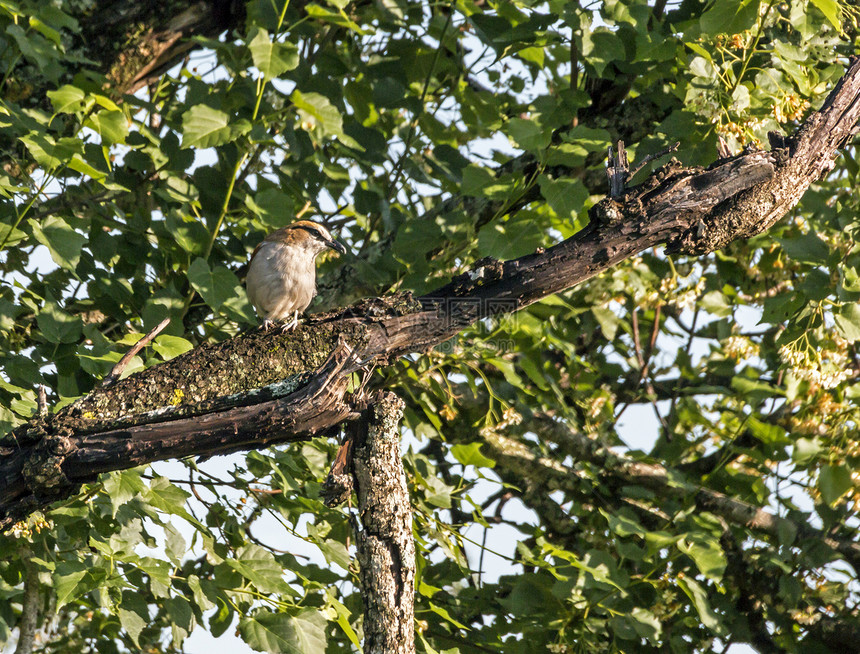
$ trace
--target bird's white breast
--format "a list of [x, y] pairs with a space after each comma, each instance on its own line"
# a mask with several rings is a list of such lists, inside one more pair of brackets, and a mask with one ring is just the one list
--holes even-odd
[[249, 299], [259, 314], [268, 320], [285, 320], [291, 317], [294, 311], [303, 312], [310, 304], [315, 294], [315, 253], [305, 248], [292, 246], [279, 242], [264, 242], [251, 261], [247, 275], [246, 284]]

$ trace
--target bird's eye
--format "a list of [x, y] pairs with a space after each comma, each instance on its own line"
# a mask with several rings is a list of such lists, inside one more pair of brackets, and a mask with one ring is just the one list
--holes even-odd
[[320, 240], [326, 241], [327, 239], [318, 228], [310, 226], [305, 225], [301, 225], [300, 228], [309, 233], [316, 238]]

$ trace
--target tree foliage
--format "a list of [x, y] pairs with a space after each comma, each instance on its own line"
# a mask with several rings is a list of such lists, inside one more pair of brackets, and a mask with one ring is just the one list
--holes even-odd
[[[0, 176], [0, 421], [5, 432], [35, 414], [40, 383], [55, 409], [92, 390], [133, 343], [167, 316], [172, 322], [135, 360], [130, 373], [257, 324], [241, 285], [247, 255], [266, 233], [304, 215], [324, 222], [350, 244], [353, 255], [322, 264], [318, 309], [399, 290], [427, 293], [482, 258], [513, 259], [569, 237], [588, 222], [587, 210], [607, 191], [603, 163], [607, 147], [622, 138], [636, 160], [679, 140], [678, 159], [692, 166], [714, 162], [720, 137], [733, 151], [765, 144], [769, 130], [788, 134], [836, 83], [855, 48], [857, 10], [852, 2], [736, 0], [705, 2], [471, 0], [431, 3], [392, 0], [310, 3], [252, 0], [221, 38], [193, 37], [188, 58], [133, 95], [118, 93], [116, 67], [135, 58], [104, 59], [91, 35], [101, 17], [79, 2], [0, 2], [2, 169]], [[405, 454], [418, 548], [416, 610], [419, 652], [707, 651], [746, 642], [760, 651], [850, 651], [860, 634], [857, 612], [858, 406], [860, 265], [857, 149], [853, 145], [775, 228], [703, 258], [645, 251], [590, 281], [514, 314], [480, 322], [439, 347], [377, 371], [371, 381], [405, 399]], [[180, 651], [192, 630], [235, 631], [252, 648], [272, 652], [341, 652], [359, 648], [361, 606], [346, 509], [327, 509], [319, 492], [337, 445], [328, 437], [245, 454], [225, 466], [184, 460], [182, 478], [143, 468], [105, 475], [81, 494], [0, 534], [0, 642], [14, 639], [28, 590], [37, 590], [43, 651]], [[127, 24], [129, 43], [146, 27]], [[302, 554], [281, 546], [305, 542]]]

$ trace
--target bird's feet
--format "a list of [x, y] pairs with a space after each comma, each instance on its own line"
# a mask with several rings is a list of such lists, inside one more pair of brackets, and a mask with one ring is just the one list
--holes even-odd
[[266, 332], [273, 328], [280, 323], [279, 330], [283, 333], [287, 333], [295, 330], [299, 323], [299, 316], [298, 312], [294, 312], [292, 316], [289, 320], [282, 323], [280, 320], [274, 320], [269, 318], [265, 318], [262, 323], [260, 329], [262, 331]]
[[298, 325], [298, 311], [295, 311], [292, 318], [288, 323], [286, 323], [282, 326], [281, 330], [284, 334], [294, 330]]

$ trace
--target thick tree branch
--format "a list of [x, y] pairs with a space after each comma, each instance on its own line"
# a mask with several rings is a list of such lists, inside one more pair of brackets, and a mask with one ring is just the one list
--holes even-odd
[[[177, 456], [218, 453], [303, 438], [337, 424], [350, 413], [339, 404], [348, 375], [369, 362], [384, 364], [394, 358], [439, 344], [478, 319], [519, 309], [584, 281], [643, 250], [665, 242], [671, 249], [699, 255], [762, 231], [795, 205], [809, 184], [831, 168], [839, 149], [855, 133], [860, 107], [860, 59], [855, 59], [820, 111], [813, 113], [786, 147], [770, 152], [752, 152], [718, 162], [709, 169], [685, 168], [676, 162], [665, 165], [643, 184], [616, 198], [606, 198], [592, 209], [590, 224], [573, 237], [553, 247], [513, 261], [481, 260], [472, 270], [417, 302], [406, 296], [364, 301], [348, 309], [316, 317], [292, 334], [253, 332], [219, 344], [200, 348], [93, 393], [55, 415], [31, 420], [0, 441], [0, 525], [72, 492], [77, 483], [100, 472]], [[283, 396], [282, 380], [320, 365], [343, 339], [354, 354], [339, 361], [336, 369], [310, 376], [307, 388], [292, 389], [282, 402], [254, 412], [255, 395], [248, 392], [266, 386], [260, 397]], [[147, 444], [130, 463], [127, 453], [138, 437]], [[321, 411], [316, 409], [321, 392], [329, 398]], [[259, 440], [241, 428], [253, 424]], [[237, 419], [236, 406], [247, 407]], [[324, 378], [332, 391], [319, 385]]]
[[30, 654], [33, 649], [39, 616], [40, 585], [37, 565], [32, 560], [33, 554], [28, 545], [22, 553], [22, 560], [25, 572], [24, 579], [21, 615], [18, 624], [18, 640], [14, 654]]
[[414, 636], [414, 604], [415, 552], [412, 528], [412, 511], [400, 451], [400, 423], [404, 403], [392, 393], [380, 392], [372, 402], [356, 428], [354, 452], [354, 472], [361, 528], [357, 528], [356, 543], [364, 605], [364, 651], [368, 654], [411, 654], [415, 653]]

